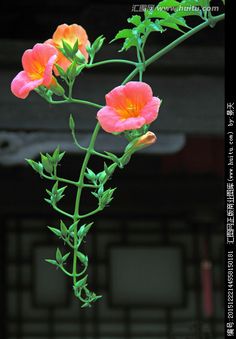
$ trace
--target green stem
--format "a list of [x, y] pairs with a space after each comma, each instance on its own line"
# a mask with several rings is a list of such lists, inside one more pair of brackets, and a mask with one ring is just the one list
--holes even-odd
[[[156, 53], [151, 57], [145, 61], [145, 66], [147, 67], [148, 66], [166, 54], [174, 48], [190, 37], [208, 26], [210, 26], [214, 25], [225, 18], [225, 14], [220, 14], [222, 15], [215, 16], [208, 20], [195, 27], [191, 30], [184, 34], [174, 41], [161, 50]], [[136, 68], [128, 75], [122, 83], [122, 85], [126, 84], [129, 81], [133, 79], [135, 75], [139, 74], [139, 70], [140, 69]]]
[[64, 100], [57, 100], [47, 99], [47, 103], [48, 102], [51, 104], [63, 104], [74, 103], [78, 103], [84, 105], [86, 105], [98, 108], [102, 108], [103, 106], [89, 101], [83, 100], [72, 98], [68, 98]]
[[59, 208], [55, 205], [52, 205], [53, 209], [65, 216], [69, 218], [73, 219], [73, 215], [68, 213], [63, 210]]
[[78, 183], [74, 181], [67, 179], [56, 176], [58, 175], [50, 176], [49, 176], [45, 174], [41, 174], [43, 177], [49, 180], [52, 180], [65, 183], [69, 183], [67, 184], [78, 186]]
[[[100, 127], [99, 123], [97, 123], [92, 135], [90, 143], [86, 154], [84, 159], [80, 173], [79, 182], [78, 180], [79, 185], [76, 196], [75, 206], [73, 220], [74, 218], [74, 222], [78, 221], [80, 218], [79, 213], [79, 209], [82, 190], [84, 183], [84, 177], [87, 166], [93, 150], [94, 150], [94, 146]], [[74, 246], [73, 269], [73, 281], [75, 285], [76, 283], [77, 263], [77, 245], [78, 241], [77, 228], [77, 223], [76, 226], [74, 230]]]
[[103, 208], [99, 207], [98, 208], [86, 214], [82, 215], [80, 215], [80, 219], [82, 219], [88, 217], [97, 213], [101, 211], [102, 209]]
[[85, 105], [87, 105], [98, 108], [102, 108], [103, 106], [89, 101], [83, 100], [72, 98], [70, 99], [66, 102], [71, 103], [77, 103]]
[[136, 62], [128, 60], [120, 59], [108, 59], [110, 60], [105, 60], [91, 64], [87, 64], [86, 67], [87, 68], [91, 68], [104, 65], [106, 64], [115, 63], [120, 63], [127, 64], [131, 65], [136, 66]]
[[[59, 266], [60, 269], [67, 275], [71, 277], [73, 277], [73, 273], [68, 272], [63, 266]], [[78, 277], [82, 275], [86, 272], [87, 268], [87, 264], [85, 267], [80, 273], [76, 274], [76, 277]]]

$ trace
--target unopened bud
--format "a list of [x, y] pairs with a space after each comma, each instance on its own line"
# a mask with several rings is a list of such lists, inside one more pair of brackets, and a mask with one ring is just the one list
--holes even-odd
[[156, 135], [153, 132], [149, 131], [147, 133], [143, 135], [138, 139], [134, 145], [135, 148], [142, 148], [147, 147], [155, 143], [157, 139]]

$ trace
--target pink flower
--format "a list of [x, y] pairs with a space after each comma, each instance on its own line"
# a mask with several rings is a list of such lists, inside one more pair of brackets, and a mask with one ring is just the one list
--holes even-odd
[[23, 55], [22, 58], [23, 71], [19, 72], [13, 80], [11, 84], [11, 90], [14, 95], [22, 99], [24, 99], [28, 96], [29, 92], [41, 85], [49, 87], [53, 80], [52, 69], [53, 71], [53, 66], [56, 61], [58, 54], [57, 49], [54, 47], [46, 44], [42, 44], [38, 43], [31, 49], [26, 50]]
[[151, 87], [147, 83], [132, 81], [125, 85], [116, 87], [106, 95], [106, 105], [98, 111], [97, 116], [99, 122], [104, 130], [111, 133], [120, 132], [127, 130], [140, 129], [144, 124], [149, 124], [157, 118], [161, 100], [153, 95]]

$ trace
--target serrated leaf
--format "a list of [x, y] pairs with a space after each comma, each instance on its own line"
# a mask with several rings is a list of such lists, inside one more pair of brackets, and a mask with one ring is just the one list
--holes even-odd
[[61, 237], [61, 231], [55, 228], [48, 226], [48, 229], [53, 232], [53, 233], [59, 237]]
[[184, 18], [176, 17], [175, 13], [173, 16], [172, 14], [170, 18], [169, 19], [169, 20], [178, 25], [181, 26], [188, 28], [192, 28], [188, 26]]
[[57, 261], [50, 259], [45, 259], [46, 262], [56, 266], [58, 266], [58, 265]]
[[110, 41], [112, 42], [118, 39], [129, 38], [133, 37], [133, 34], [132, 29], [124, 29], [120, 31], [119, 31], [116, 35], [114, 39]]
[[160, 20], [160, 23], [162, 26], [171, 28], [181, 32], [184, 33], [184, 31], [179, 28], [177, 24], [173, 23], [173, 21], [168, 19], [162, 19], [164, 20]]
[[163, 10], [157, 7], [152, 11], [149, 11], [149, 13], [147, 17], [150, 18], [156, 18], [167, 19], [170, 15], [170, 14]]
[[139, 26], [141, 22], [141, 16], [137, 15], [136, 15], [132, 16], [133, 17], [127, 19], [128, 23], [130, 23], [136, 26]]
[[183, 0], [180, 7], [176, 9], [175, 13], [174, 14], [175, 17], [195, 16], [200, 16], [202, 15], [201, 10], [200, 10], [198, 1], [194, 0]]

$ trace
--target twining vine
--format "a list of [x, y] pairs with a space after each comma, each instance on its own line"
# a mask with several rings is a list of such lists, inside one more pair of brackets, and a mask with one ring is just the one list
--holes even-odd
[[[214, 16], [210, 10], [211, 0], [164, 0], [152, 9], [144, 11], [143, 15], [134, 15], [127, 20], [130, 26], [118, 32], [111, 42], [118, 40], [124, 41], [120, 53], [132, 48], [136, 50], [137, 61], [117, 58], [95, 62], [96, 55], [103, 46], [105, 38], [101, 35], [91, 44], [88, 39], [86, 31], [80, 26], [75, 24], [69, 26], [65, 24], [58, 26], [52, 38], [42, 44], [38, 43], [32, 49], [25, 51], [22, 58], [23, 70], [12, 80], [11, 89], [13, 94], [24, 100], [32, 89], [50, 104], [68, 104], [73, 103], [90, 106], [98, 109], [97, 116], [98, 121], [93, 131], [89, 145], [85, 147], [81, 146], [78, 140], [76, 130], [76, 125], [73, 115], [69, 116], [69, 126], [74, 144], [85, 153], [79, 177], [74, 180], [60, 177], [58, 169], [65, 153], [58, 146], [52, 154], [41, 154], [41, 161], [27, 160], [28, 164], [44, 179], [52, 181], [52, 187], [46, 190], [47, 196], [44, 200], [67, 221], [60, 220], [59, 227], [47, 227], [70, 248], [65, 254], [57, 247], [54, 259], [45, 260], [63, 271], [68, 277], [72, 279], [74, 294], [82, 303], [83, 308], [102, 297], [89, 290], [87, 270], [89, 261], [87, 255], [81, 251], [83, 241], [95, 223], [85, 221], [102, 210], [112, 202], [116, 187], [107, 187], [109, 180], [117, 168], [123, 169], [128, 163], [135, 152], [154, 143], [156, 139], [155, 134], [149, 130], [151, 123], [157, 118], [161, 100], [157, 97], [153, 96], [151, 87], [143, 81], [143, 74], [150, 65], [187, 39], [201, 30], [209, 26], [214, 27], [216, 23], [224, 19], [224, 13]], [[121, 84], [106, 94], [106, 106], [73, 97], [73, 88], [77, 77], [88, 69], [117, 63], [126, 64], [133, 68]], [[121, 157], [107, 151], [98, 152], [95, 146], [97, 136], [101, 128], [115, 136], [119, 134], [127, 139], [127, 144]], [[146, 59], [145, 50], [149, 35], [154, 32], [162, 34], [168, 29], [173, 29], [179, 32], [179, 37], [150, 57]], [[97, 201], [97, 207], [93, 210], [84, 214], [80, 212], [82, 193], [84, 189], [90, 190], [92, 195]], [[68, 185], [76, 188], [75, 203], [72, 211], [65, 211], [58, 206], [64, 196]], [[99, 173], [95, 173], [89, 166], [91, 156], [102, 158], [104, 162], [104, 166]], [[188, 16], [197, 16], [202, 22], [191, 28], [186, 21]], [[137, 81], [130, 81], [137, 75]]]

